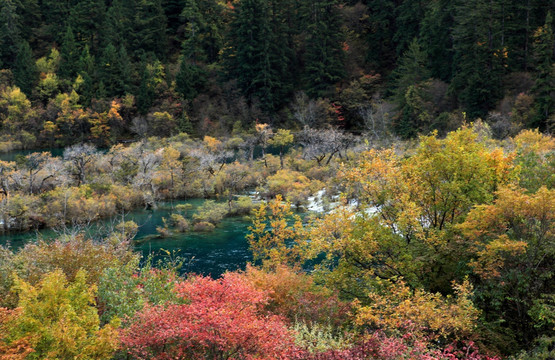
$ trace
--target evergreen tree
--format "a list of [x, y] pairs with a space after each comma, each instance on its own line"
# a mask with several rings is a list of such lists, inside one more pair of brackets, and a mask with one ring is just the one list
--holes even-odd
[[236, 79], [239, 86], [243, 93], [250, 101], [257, 100], [265, 111], [275, 111], [281, 106], [289, 89], [289, 84], [284, 82], [288, 64], [286, 63], [287, 59], [283, 57], [283, 40], [280, 35], [272, 32], [271, 23], [271, 14], [267, 0], [243, 0], [237, 4], [229, 35], [229, 51], [227, 55], [227, 67], [229, 76]]
[[340, 29], [341, 23], [338, 11], [338, 4], [336, 0], [317, 0], [309, 3], [305, 10], [307, 21], [307, 32], [304, 77], [307, 94], [312, 97], [320, 97], [328, 95], [333, 92], [333, 85], [340, 81], [345, 74], [343, 64], [343, 54], [342, 45], [344, 40]]
[[132, 80], [133, 66], [129, 57], [126, 49], [124, 45], [122, 44], [119, 49], [118, 55], [118, 59], [117, 63], [119, 67], [120, 71], [119, 70], [120, 75], [119, 82], [119, 90], [118, 88], [119, 93], [123, 94], [131, 91], [132, 85]]
[[104, 50], [100, 61], [99, 76], [104, 85], [106, 94], [109, 98], [120, 96], [128, 92], [131, 84], [131, 80], [132, 66], [126, 51], [125, 47], [121, 44], [119, 51], [110, 43]]
[[186, 0], [180, 18], [185, 24], [185, 39], [182, 44], [183, 54], [195, 64], [198, 61], [212, 63], [218, 59], [220, 51], [223, 45], [223, 34], [225, 25], [222, 20], [224, 7], [220, 3], [214, 0]]
[[419, 38], [423, 50], [427, 53], [430, 71], [432, 77], [446, 81], [450, 81], [453, 71], [453, 49], [452, 34], [454, 6], [452, 0], [432, 0], [427, 7], [426, 12], [421, 24]]
[[137, 96], [137, 108], [141, 114], [146, 114], [152, 106], [155, 98], [157, 94], [158, 86], [164, 82], [164, 69], [162, 63], [156, 59], [151, 63], [148, 62], [146, 57], [143, 57], [142, 64], [142, 76]]
[[43, 26], [42, 21], [42, 14], [38, 0], [15, 0], [17, 8], [17, 13], [19, 16], [20, 22], [20, 26], [19, 30], [22, 38], [26, 39], [29, 43], [32, 49], [34, 49], [38, 46], [40, 46], [42, 33], [41, 28]]
[[110, 44], [119, 44], [125, 46], [128, 50], [132, 45], [132, 35], [134, 30], [133, 23], [136, 9], [135, 0], [113, 0], [111, 6], [107, 9], [102, 30], [102, 39], [104, 47]]
[[416, 136], [419, 131], [426, 130], [426, 124], [423, 124], [423, 118], [417, 109], [415, 109], [413, 100], [418, 96], [419, 84], [430, 78], [431, 74], [427, 67], [428, 62], [427, 55], [421, 48], [418, 41], [415, 38], [410, 44], [408, 49], [400, 60], [399, 65], [394, 73], [396, 86], [394, 93], [394, 97], [400, 111], [399, 117], [395, 123], [395, 132], [403, 137], [408, 138]]
[[81, 75], [83, 82], [80, 87], [80, 91], [81, 99], [84, 105], [88, 105], [95, 95], [95, 90], [94, 85], [96, 78], [96, 69], [94, 56], [90, 54], [89, 46], [85, 45], [80, 57], [79, 61], [78, 70], [79, 75]]
[[70, 14], [70, 20], [69, 22], [76, 33], [76, 37], [79, 42], [89, 44], [93, 50], [98, 49], [99, 36], [101, 30], [101, 26], [106, 15], [105, 0], [80, 0], [71, 7]]
[[[194, 65], [199, 61], [204, 62], [206, 59], [202, 38], [205, 36], [204, 31], [207, 26], [204, 17], [199, 8], [197, 0], [186, 0], [185, 5], [180, 17], [186, 21], [186, 38], [182, 44], [183, 51], [187, 58], [191, 60]], [[182, 63], [181, 62], [183, 68], [183, 61]]]
[[8, 68], [12, 66], [15, 60], [20, 40], [20, 18], [16, 11], [17, 9], [13, 0], [0, 0], [0, 68], [3, 67]]
[[63, 42], [64, 35], [69, 24], [70, 14], [70, 1], [48, 0], [42, 0], [41, 6], [42, 14], [43, 14], [46, 33], [54, 42], [61, 43]]
[[[182, 25], [180, 21], [180, 14], [182, 13], [184, 5], [184, 0], [162, 0], [162, 7], [164, 11], [167, 21], [168, 29], [168, 33], [173, 40], [177, 40], [177, 34], [180, 26]], [[207, 0], [204, 1], [208, 2]]]
[[368, 45], [367, 61], [371, 67], [382, 73], [386, 72], [392, 68], [396, 60], [396, 51], [393, 39], [395, 32], [395, 1], [391, 0], [365, 0], [364, 2], [370, 10], [368, 16], [368, 32], [366, 36]]
[[544, 25], [538, 28], [534, 36], [535, 40], [534, 45], [534, 54], [537, 72], [534, 86], [532, 90], [535, 95], [535, 104], [537, 115], [529, 126], [538, 127], [542, 130], [546, 130], [547, 121], [548, 117], [553, 111], [555, 107], [555, 101], [554, 97], [555, 87], [555, 76], [554, 51], [555, 39], [552, 22], [553, 21], [551, 12], [548, 12]]
[[136, 4], [133, 25], [133, 30], [130, 35], [131, 39], [131, 44], [136, 56], [143, 54], [150, 53], [154, 54], [158, 58], [165, 59], [168, 48], [168, 41], [166, 33], [167, 21], [164, 11], [161, 4], [161, 0], [139, 0]]
[[76, 75], [80, 56], [75, 39], [71, 26], [68, 26], [60, 50], [61, 64], [60, 62], [59, 75], [63, 78], [72, 79]]
[[395, 22], [396, 22], [395, 33], [393, 39], [396, 45], [396, 51], [397, 55], [403, 54], [408, 48], [411, 42], [418, 34], [420, 25], [424, 17], [427, 1], [425, 0], [403, 0], [401, 4], [396, 7], [396, 11]]
[[202, 69], [197, 65], [188, 62], [183, 55], [180, 59], [180, 68], [176, 76], [176, 89], [178, 93], [182, 95], [184, 99], [192, 100], [196, 97], [206, 81], [206, 75]]
[[455, 26], [453, 30], [454, 46], [455, 51], [454, 58], [455, 70], [452, 82], [450, 86], [452, 91], [456, 94], [461, 105], [471, 119], [485, 116], [489, 110], [493, 108], [502, 95], [501, 77], [504, 72], [504, 63], [506, 59], [506, 52], [503, 46], [504, 35], [502, 31], [503, 9], [499, 2], [484, 2], [480, 0], [463, 0], [455, 7]]
[[13, 74], [15, 83], [28, 97], [30, 96], [38, 78], [35, 61], [34, 63], [32, 52], [28, 42], [24, 40], [20, 42], [13, 68]]
[[122, 87], [120, 83], [121, 73], [121, 69], [118, 63], [118, 53], [114, 45], [110, 43], [105, 48], [101, 57], [99, 73], [99, 77], [104, 86], [106, 93], [108, 97], [114, 97], [118, 95], [122, 94]]

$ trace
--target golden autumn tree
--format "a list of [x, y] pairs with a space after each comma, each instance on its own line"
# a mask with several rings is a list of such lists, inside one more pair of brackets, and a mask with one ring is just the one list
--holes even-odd
[[34, 351], [27, 356], [28, 359], [105, 359], [111, 357], [118, 345], [117, 334], [117, 320], [101, 328], [94, 298], [97, 287], [86, 284], [86, 271], [79, 271], [74, 281], [69, 283], [61, 270], [57, 270], [45, 275], [36, 287], [18, 278], [15, 282], [15, 289], [18, 293], [20, 313], [11, 323], [8, 329], [8, 345], [16, 343], [22, 339], [26, 339]]
[[360, 325], [371, 325], [391, 331], [408, 331], [415, 334], [428, 336], [433, 339], [442, 338], [460, 339], [469, 337], [475, 330], [480, 312], [474, 305], [471, 299], [473, 287], [466, 278], [461, 284], [453, 284], [455, 296], [427, 292], [421, 289], [411, 290], [404, 281], [400, 280], [396, 282], [382, 281], [381, 284], [384, 290], [370, 293], [369, 296], [371, 300], [370, 304], [365, 306], [357, 306], [356, 323]]
[[529, 194], [523, 189], [515, 187], [503, 187], [496, 192], [497, 199], [491, 204], [478, 206], [470, 212], [465, 222], [459, 226], [472, 258], [470, 265], [473, 271], [479, 276], [478, 289], [480, 290], [482, 306], [487, 309], [487, 320], [501, 324], [505, 331], [520, 343], [527, 343], [543, 334], [551, 333], [555, 327], [555, 295], [553, 285], [555, 262], [555, 190], [542, 187], [535, 193]]
[[14, 340], [9, 339], [9, 331], [13, 323], [18, 319], [21, 309], [10, 310], [10, 309], [0, 307], [0, 360], [24, 360], [28, 355], [34, 351], [29, 344], [28, 338], [21, 338]]
[[451, 281], [461, 275], [461, 262], [464, 269], [465, 253], [453, 235], [453, 226], [462, 222], [473, 206], [478, 204], [489, 203], [493, 200], [495, 190], [512, 179], [512, 154], [506, 155], [499, 149], [489, 149], [470, 128], [462, 128], [441, 139], [434, 135], [421, 137], [416, 149], [403, 155], [397, 153], [394, 149], [382, 150], [372, 150], [362, 154], [356, 164], [344, 167], [339, 178], [347, 189], [347, 195], [356, 199], [358, 204], [355, 210], [341, 209], [328, 215], [314, 226], [310, 237], [308, 258], [315, 258], [322, 254], [326, 254], [318, 273], [343, 291], [351, 292], [350, 296], [359, 297], [373, 287], [369, 283], [373, 278], [389, 279], [402, 276], [411, 286], [423, 286], [430, 291], [451, 292]]
[[274, 268], [279, 265], [296, 265], [299, 261], [300, 251], [298, 247], [302, 240], [303, 236], [303, 227], [301, 219], [297, 216], [294, 216], [289, 203], [283, 203], [280, 194], [275, 199], [267, 204], [262, 203], [259, 208], [253, 210], [253, 225], [249, 227], [250, 233], [246, 236], [255, 261], [261, 261], [264, 267], [270, 268]]

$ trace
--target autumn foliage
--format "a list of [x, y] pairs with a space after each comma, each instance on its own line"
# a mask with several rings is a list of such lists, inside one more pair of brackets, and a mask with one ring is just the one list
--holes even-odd
[[177, 358], [198, 359], [212, 358], [217, 359], [277, 359], [284, 355], [292, 343], [292, 337], [281, 318], [263, 311], [263, 306], [268, 302], [268, 295], [263, 291], [256, 289], [244, 278], [236, 274], [228, 273], [218, 280], [202, 277], [193, 277], [177, 285], [176, 290], [181, 297], [187, 300], [187, 304], [148, 307], [131, 320], [130, 327], [123, 332], [121, 339], [124, 348], [131, 354], [140, 359], [173, 359]]

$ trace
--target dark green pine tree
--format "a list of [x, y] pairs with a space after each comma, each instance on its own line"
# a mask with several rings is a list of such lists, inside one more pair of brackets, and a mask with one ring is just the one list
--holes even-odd
[[223, 34], [225, 30], [225, 24], [223, 18], [224, 7], [220, 2], [213, 0], [185, 0], [183, 9], [180, 17], [181, 21], [185, 23], [185, 38], [182, 44], [183, 54], [195, 64], [198, 62], [212, 63], [218, 60], [220, 51], [223, 45]]
[[549, 116], [555, 108], [555, 77], [554, 50], [555, 38], [553, 28], [553, 21], [551, 12], [547, 12], [545, 24], [538, 29], [534, 35], [534, 56], [536, 63], [536, 76], [534, 86], [532, 90], [535, 96], [535, 104], [537, 115], [533, 118], [533, 123], [528, 125], [534, 127], [538, 127], [542, 130], [547, 129], [547, 120]]
[[387, 73], [394, 65], [396, 61], [396, 48], [393, 40], [395, 32], [395, 0], [364, 0], [363, 2], [369, 9], [367, 22], [368, 30], [366, 35], [368, 46], [368, 52], [366, 58], [368, 65], [380, 73]]
[[271, 13], [267, 0], [243, 0], [236, 5], [228, 40], [229, 47], [226, 56], [226, 66], [229, 77], [236, 79], [239, 87], [250, 102], [257, 101], [264, 111], [276, 111], [283, 103], [289, 86], [284, 80], [284, 74], [288, 65], [280, 55], [281, 51], [276, 54], [275, 50], [284, 46], [283, 39], [280, 35], [272, 32], [271, 23]]
[[181, 94], [184, 99], [193, 100], [202, 89], [206, 81], [206, 73], [202, 70], [200, 66], [188, 61], [185, 56], [180, 56], [180, 67], [178, 72], [176, 75], [176, 89], [179, 94]]
[[131, 45], [135, 56], [139, 57], [143, 54], [153, 53], [159, 59], [165, 59], [168, 51], [168, 41], [166, 32], [167, 24], [167, 20], [161, 4], [161, 0], [139, 0], [136, 4], [133, 25], [133, 29], [130, 35], [131, 39]]
[[83, 78], [83, 83], [81, 84], [79, 92], [81, 96], [81, 101], [83, 105], [88, 106], [90, 102], [95, 96], [95, 87], [94, 85], [97, 77], [96, 74], [96, 69], [94, 56], [91, 55], [88, 45], [85, 45], [81, 54], [79, 61], [78, 70], [78, 74]]
[[51, 40], [57, 43], [62, 43], [70, 18], [70, 7], [71, 5], [69, 1], [51, 0], [42, 0], [41, 5], [41, 11], [43, 15], [45, 27], [45, 35], [51, 38]]
[[102, 81], [105, 89], [105, 93], [106, 93], [108, 97], [114, 97], [122, 94], [122, 88], [119, 82], [121, 77], [120, 68], [118, 65], [118, 53], [114, 45], [110, 43], [105, 48], [100, 59], [99, 76], [100, 81]]
[[23, 39], [19, 45], [16, 58], [12, 69], [15, 83], [28, 97], [32, 94], [33, 89], [38, 79], [38, 75], [33, 55], [29, 43]]
[[312, 97], [321, 97], [329, 95], [333, 93], [333, 85], [340, 81], [345, 74], [343, 62], [344, 55], [342, 47], [344, 38], [341, 32], [341, 20], [338, 10], [338, 2], [335, 0], [316, 0], [308, 3], [305, 9], [307, 37], [306, 40], [306, 52], [304, 58], [305, 67], [304, 69], [303, 78], [307, 94]]
[[133, 21], [136, 7], [134, 0], [113, 0], [111, 6], [107, 9], [102, 30], [102, 36], [103, 46], [105, 47], [109, 44], [117, 44], [125, 46], [126, 49], [130, 49], [132, 45], [134, 28]]
[[197, 0], [186, 0], [180, 18], [184, 20], [186, 23], [185, 29], [186, 37], [182, 44], [183, 54], [194, 64], [206, 61], [206, 55], [204, 48], [203, 40], [206, 35], [205, 29], [207, 28], [206, 20], [205, 19], [199, 8]]
[[455, 66], [453, 78], [449, 88], [457, 96], [460, 104], [470, 119], [485, 116], [495, 105], [502, 96], [502, 79], [505, 69], [504, 65], [506, 58], [506, 53], [503, 46], [504, 35], [502, 29], [503, 15], [503, 9], [499, 2], [493, 1], [486, 2], [479, 0], [461, 0], [455, 8], [455, 25], [453, 31], [454, 62]]
[[120, 73], [119, 86], [118, 92], [122, 94], [128, 93], [132, 91], [133, 86], [132, 79], [133, 69], [133, 65], [130, 58], [124, 45], [122, 44], [119, 49], [118, 54], [117, 64], [120, 70], [119, 73]]
[[111, 98], [123, 95], [130, 90], [131, 80], [132, 66], [124, 46], [122, 45], [118, 51], [115, 46], [110, 43], [104, 50], [100, 61], [99, 76], [104, 85], [106, 95]]
[[156, 92], [155, 76], [149, 68], [147, 58], [143, 57], [141, 68], [142, 70], [142, 75], [141, 80], [136, 98], [137, 108], [140, 114], [146, 115], [152, 106]]
[[20, 42], [20, 18], [17, 12], [16, 4], [11, 0], [2, 0], [0, 3], [0, 68], [11, 68], [13, 65], [17, 55], [18, 45]]
[[453, 71], [453, 49], [452, 34], [454, 6], [452, 0], [432, 0], [427, 7], [425, 15], [420, 27], [419, 41], [422, 45], [422, 49], [428, 54], [429, 67], [432, 77], [446, 81], [450, 81]]
[[78, 0], [71, 8], [69, 22], [73, 30], [78, 41], [84, 44], [88, 44], [96, 54], [100, 45], [99, 41], [102, 25], [106, 16], [105, 0]]
[[279, 41], [272, 41], [270, 52], [272, 60], [280, 77], [281, 86], [279, 95], [283, 100], [283, 104], [290, 98], [301, 73], [299, 69], [301, 65], [296, 53], [297, 41], [296, 40], [301, 32], [299, 28], [299, 24], [301, 17], [298, 4], [295, 0], [269, 0], [269, 6], [271, 14], [270, 18], [271, 20], [270, 24], [272, 33], [280, 37]]
[[20, 19], [20, 29], [21, 37], [28, 41], [32, 49], [35, 49], [40, 43], [40, 39], [42, 35], [41, 26], [43, 26], [42, 21], [42, 14], [38, 0], [16, 0], [15, 2], [17, 6], [17, 13]]
[[69, 79], [73, 79], [76, 75], [78, 70], [79, 64], [80, 52], [79, 52], [71, 26], [68, 26], [65, 34], [64, 39], [60, 48], [60, 58], [61, 58], [59, 70], [59, 76], [63, 78]]
[[410, 138], [416, 136], [418, 132], [426, 130], [427, 124], [423, 124], [421, 117], [416, 108], [407, 100], [410, 96], [409, 92], [417, 91], [419, 84], [430, 78], [431, 73], [427, 67], [428, 63], [427, 54], [422, 50], [418, 40], [414, 39], [410, 44], [407, 50], [401, 58], [398, 65], [393, 74], [395, 81], [394, 99], [399, 108], [400, 112], [399, 116], [394, 125], [395, 131], [397, 134], [405, 138]]
[[396, 45], [396, 52], [399, 57], [408, 49], [409, 45], [414, 38], [418, 36], [420, 25], [424, 17], [427, 4], [429, 0], [403, 0], [401, 4], [395, 8], [395, 14], [396, 12], [395, 21], [396, 22], [395, 33], [393, 39]]
[[[162, 8], [164, 9], [165, 15], [167, 19], [168, 29], [168, 35], [173, 41], [177, 40], [177, 34], [180, 26], [182, 25], [180, 21], [180, 15], [182, 12], [184, 5], [184, 0], [162, 0]], [[208, 0], [204, 0], [204, 1], [208, 2]]]

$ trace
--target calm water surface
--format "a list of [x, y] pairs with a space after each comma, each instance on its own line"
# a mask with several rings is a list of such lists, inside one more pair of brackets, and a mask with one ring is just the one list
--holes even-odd
[[[126, 221], [135, 221], [139, 226], [139, 231], [136, 237], [135, 249], [145, 256], [152, 254], [156, 260], [164, 257], [165, 252], [168, 251], [184, 258], [185, 264], [182, 271], [214, 276], [218, 276], [227, 270], [244, 269], [247, 262], [252, 259], [245, 236], [251, 223], [243, 218], [226, 218], [218, 225], [214, 231], [205, 233], [189, 232], [184, 234], [176, 233], [172, 237], [160, 238], [156, 230], [157, 226], [163, 226], [162, 217], [169, 218], [176, 204], [193, 204], [193, 209], [189, 210], [186, 217], [189, 218], [196, 208], [204, 202], [201, 198], [191, 200], [160, 203], [157, 209], [151, 210], [137, 210], [123, 216]], [[0, 236], [0, 244], [4, 245], [8, 244], [13, 248], [18, 248], [30, 241], [36, 241], [38, 237], [49, 239], [54, 238], [61, 233], [50, 229], [37, 232], [18, 233]], [[111, 219], [99, 221], [87, 229], [82, 230], [94, 237], [101, 237], [109, 232], [111, 228], [122, 220], [122, 216]], [[80, 229], [69, 229], [76, 231]]]

